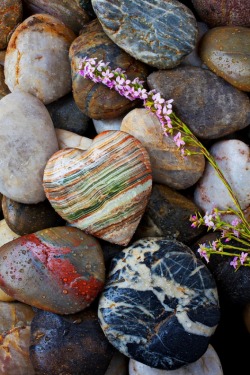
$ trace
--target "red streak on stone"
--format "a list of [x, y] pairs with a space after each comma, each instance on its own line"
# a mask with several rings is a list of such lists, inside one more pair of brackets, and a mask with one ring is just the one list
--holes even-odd
[[53, 276], [64, 290], [64, 294], [72, 293], [72, 289], [74, 289], [74, 293], [80, 296], [85, 300], [89, 302], [93, 300], [102, 289], [104, 283], [98, 280], [92, 276], [88, 279], [83, 279], [84, 275], [78, 273], [73, 264], [70, 263], [70, 260], [63, 257], [64, 254], [71, 254], [72, 250], [68, 247], [56, 247], [51, 244], [48, 245], [40, 240], [35, 234], [31, 234], [22, 236], [22, 243], [26, 248], [27, 250], [31, 251], [34, 256], [51, 272]]

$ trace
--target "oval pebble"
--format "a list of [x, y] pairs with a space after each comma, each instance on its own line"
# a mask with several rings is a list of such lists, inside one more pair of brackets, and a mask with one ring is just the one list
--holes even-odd
[[179, 242], [153, 238], [146, 238], [136, 242], [112, 259], [109, 275], [103, 292], [99, 301], [98, 315], [102, 329], [110, 342], [123, 354], [146, 365], [160, 369], [173, 370], [195, 361], [201, 357], [207, 349], [210, 338], [217, 326], [219, 319], [219, 310], [217, 290], [215, 282], [207, 267], [203, 266], [188, 247]]
[[103, 255], [101, 248], [97, 240], [76, 228], [68, 227], [55, 227], [36, 232], [36, 233], [23, 236], [0, 247], [0, 286], [7, 294], [20, 301], [41, 309], [61, 314], [71, 314], [82, 310], [88, 306], [96, 297], [103, 287], [105, 278], [105, 271]]

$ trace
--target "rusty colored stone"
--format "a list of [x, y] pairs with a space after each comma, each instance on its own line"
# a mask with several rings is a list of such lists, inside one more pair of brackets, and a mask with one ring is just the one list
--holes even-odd
[[200, 51], [199, 53], [201, 58], [208, 67], [212, 71], [240, 90], [250, 92], [250, 29], [246, 27], [237, 27], [225, 26], [223, 27], [217, 27], [209, 30], [204, 36], [200, 45]]
[[21, 22], [22, 18], [22, 1], [20, 0], [1, 0], [0, 9], [0, 50], [4, 49], [6, 48], [11, 35], [16, 26]]
[[62, 21], [63, 23], [77, 34], [84, 25], [89, 21], [89, 17], [86, 11], [81, 8], [75, 1], [69, 0], [49, 0], [51, 1], [45, 0], [23, 0], [31, 14], [43, 13], [52, 15]]
[[10, 92], [6, 84], [5, 83], [4, 70], [3, 66], [0, 65], [0, 99], [1, 99], [5, 96], [10, 93]]
[[84, 57], [95, 57], [99, 60], [103, 60], [110, 63], [112, 69], [119, 67], [125, 71], [129, 79], [133, 79], [137, 77], [144, 81], [148, 74], [148, 67], [144, 64], [136, 60], [121, 49], [107, 37], [98, 21], [95, 20], [86, 26], [85, 30], [79, 37], [75, 39], [70, 48], [70, 55], [72, 72], [73, 88], [73, 93], [76, 104], [83, 113], [91, 118], [98, 119], [106, 119], [115, 118], [126, 113], [138, 103], [137, 101], [131, 101], [123, 97], [113, 90], [111, 90], [102, 84], [92, 82], [91, 80], [83, 78], [79, 73], [79, 68], [80, 60]]

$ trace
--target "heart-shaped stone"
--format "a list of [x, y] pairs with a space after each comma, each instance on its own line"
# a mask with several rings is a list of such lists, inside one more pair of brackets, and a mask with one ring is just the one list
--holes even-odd
[[127, 245], [132, 237], [145, 210], [151, 192], [152, 184], [151, 168], [148, 154], [146, 150], [136, 138], [124, 132], [118, 131], [104, 131], [95, 138], [90, 148], [86, 151], [68, 148], [55, 153], [49, 160], [44, 171], [44, 187], [46, 195], [54, 209], [66, 220], [74, 226], [97, 237], [116, 244]]

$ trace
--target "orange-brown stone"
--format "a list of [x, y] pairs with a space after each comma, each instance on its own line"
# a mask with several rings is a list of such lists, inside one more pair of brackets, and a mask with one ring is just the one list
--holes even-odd
[[13, 31], [19, 22], [21, 22], [22, 18], [22, 1], [20, 0], [1, 0], [0, 7], [0, 50], [1, 50], [6, 48], [10, 37]]

